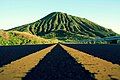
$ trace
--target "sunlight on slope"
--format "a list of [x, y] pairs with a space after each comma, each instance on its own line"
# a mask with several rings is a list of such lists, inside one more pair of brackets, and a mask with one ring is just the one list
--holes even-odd
[[53, 38], [49, 39], [47, 39], [51, 45], [53, 42], [55, 44], [56, 42], [56, 44], [60, 42], [57, 38]]
[[77, 62], [83, 65], [83, 68], [84, 66], [86, 70], [89, 70], [89, 72], [93, 73], [96, 79], [99, 80], [120, 80], [120, 65], [116, 64], [112, 64], [112, 63], [107, 61], [93, 56], [80, 51], [74, 49], [63, 45], [61, 45], [71, 56], [75, 58]]
[[26, 77], [25, 76], [27, 73], [28, 72], [33, 68], [39, 63], [39, 61], [43, 59], [45, 55], [51, 51], [55, 45], [52, 46], [47, 48], [46, 48], [37, 52], [27, 56], [15, 61], [11, 62], [11, 63], [0, 68], [0, 80], [21, 80], [22, 77]]
[[33, 35], [29, 33], [25, 32], [13, 31], [11, 32], [14, 33], [16, 36], [28, 39], [33, 40], [37, 41], [35, 42], [38, 43], [51, 43], [46, 39], [42, 38], [35, 35]]
[[3, 30], [0, 30], [0, 36], [4, 38], [5, 40], [9, 40], [9, 36], [10, 37], [8, 33]]
[[46, 39], [39, 36], [33, 35], [29, 33], [25, 32], [13, 31], [8, 31], [0, 30], [0, 45], [23, 45], [38, 44], [49, 44], [58, 43], [59, 41], [59, 40], [55, 38], [56, 39]]

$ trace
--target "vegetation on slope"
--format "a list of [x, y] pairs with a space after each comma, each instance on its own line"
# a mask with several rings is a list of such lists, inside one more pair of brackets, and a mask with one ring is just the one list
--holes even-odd
[[25, 32], [11, 31], [7, 31], [9, 32], [1, 30], [0, 31], [0, 45], [19, 45], [32, 44], [46, 44], [53, 43], [57, 43], [57, 40], [54, 39], [50, 40], [45, 39], [31, 34]]
[[[28, 43], [32, 44], [41, 43], [47, 43], [51, 42], [52, 43], [58, 42], [65, 43], [82, 43], [86, 44], [91, 43], [89, 44], [93, 43], [97, 43], [99, 44], [103, 43], [103, 44], [107, 42], [105, 41], [96, 41], [98, 39], [106, 37], [117, 36], [118, 34], [114, 32], [110, 29], [105, 28], [99, 25], [84, 18], [82, 18], [66, 14], [67, 13], [56, 12], [54, 12], [50, 14], [35, 22], [28, 24], [27, 24], [13, 28], [13, 29], [8, 30], [10, 35], [10, 36], [14, 36], [14, 34], [9, 32], [17, 31], [30, 33], [32, 35], [38, 36], [46, 39], [50, 42], [43, 41], [45, 40], [41, 41], [41, 39], [39, 43], [38, 39], [39, 40], [38, 38], [37, 41], [36, 40], [36, 38], [32, 40], [31, 39], [26, 41], [27, 40], [26, 39], [25, 35], [24, 38], [25, 40], [22, 40], [23, 41], [25, 41], [25, 42], [20, 42], [16, 43], [16, 41], [12, 43], [15, 44], [24, 44]], [[21, 41], [21, 40], [21, 38], [22, 37], [18, 38], [18, 36], [16, 37]], [[93, 40], [92, 42], [89, 42], [89, 40]], [[95, 38], [96, 40], [94, 40]], [[8, 42], [7, 43], [8, 45]]]
[[70, 43], [68, 42], [73, 43], [80, 43], [81, 40], [85, 39], [86, 40], [87, 39], [92, 40], [95, 38], [91, 37], [85, 36], [73, 33], [68, 32], [63, 30], [59, 30], [57, 31], [53, 31], [48, 34], [47, 34], [42, 37], [49, 39], [53, 38], [53, 37], [58, 39], [60, 41], [58, 42], [65, 43]]
[[29, 24], [23, 25], [9, 30], [11, 30], [24, 32], [28, 32], [35, 35], [40, 36], [45, 36], [50, 34], [51, 32], [54, 33], [59, 30], [63, 30], [65, 33], [65, 31], [71, 33], [78, 35], [78, 34], [84, 36], [97, 38], [98, 37], [102, 38], [105, 37], [113, 36], [117, 35], [116, 33], [109, 29], [107, 29], [90, 21], [84, 18], [82, 18], [66, 14], [67, 13], [56, 12], [54, 12], [37, 21]]

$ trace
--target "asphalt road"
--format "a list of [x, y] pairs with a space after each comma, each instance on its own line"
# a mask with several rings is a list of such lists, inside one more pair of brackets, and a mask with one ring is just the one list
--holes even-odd
[[91, 73], [90, 73], [82, 67], [82, 65], [77, 63], [74, 58], [69, 55], [60, 45], [58, 45], [53, 49], [52, 50], [52, 51], [45, 56], [43, 60], [42, 58], [42, 62], [41, 60], [40, 63], [27, 74], [23, 79], [24, 80], [94, 80], [94, 79]]
[[26, 56], [33, 53], [43, 49], [47, 47], [51, 46], [51, 44], [43, 44], [45, 45], [39, 44], [41, 45], [23, 45], [9, 46], [0, 46], [0, 67], [9, 63], [16, 60]]

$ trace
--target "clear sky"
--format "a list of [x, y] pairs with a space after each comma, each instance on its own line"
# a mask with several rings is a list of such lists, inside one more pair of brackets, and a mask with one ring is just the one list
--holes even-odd
[[64, 12], [73, 15], [89, 19], [90, 20], [97, 23], [98, 24], [107, 28], [109, 28], [117, 32], [118, 33], [120, 33], [120, 0], [0, 0], [0, 29], [8, 29], [19, 26], [24, 24], [33, 22], [39, 19], [52, 12]]

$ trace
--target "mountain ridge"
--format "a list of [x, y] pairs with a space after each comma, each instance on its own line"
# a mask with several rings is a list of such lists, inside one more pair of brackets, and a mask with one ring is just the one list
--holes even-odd
[[[40, 36], [38, 35], [44, 33], [46, 34], [52, 32], [50, 31], [63, 30], [73, 33], [77, 33], [83, 35], [87, 35], [93, 37], [97, 36], [100, 37], [104, 37], [111, 36], [112, 34], [114, 35], [115, 33], [111, 30], [98, 25], [98, 24], [92, 22], [84, 18], [82, 18], [66, 14], [67, 13], [56, 12], [52, 12], [54, 13], [51, 13], [37, 21], [29, 24], [23, 25], [22, 26], [11, 29], [11, 30], [15, 30], [23, 32], [24, 30], [24, 32], [28, 32], [35, 35]], [[112, 33], [105, 35], [107, 36], [101, 34], [105, 32], [112, 32]], [[98, 32], [101, 31], [102, 31], [102, 33]], [[100, 33], [99, 35], [96, 33]], [[30, 30], [27, 30], [28, 29]]]
[[27, 24], [13, 28], [8, 30], [9, 31], [14, 31], [27, 32], [34, 35], [42, 37], [48, 39], [55, 38], [64, 42], [68, 41], [69, 43], [69, 41], [74, 43], [74, 42], [76, 43], [81, 41], [82, 40], [91, 39], [102, 38], [106, 37], [117, 36], [118, 34], [114, 32], [110, 29], [105, 28], [93, 22], [88, 20], [88, 19], [75, 16], [69, 15], [67, 13], [57, 12], [53, 12], [40, 19], [32, 23], [28, 24]]

